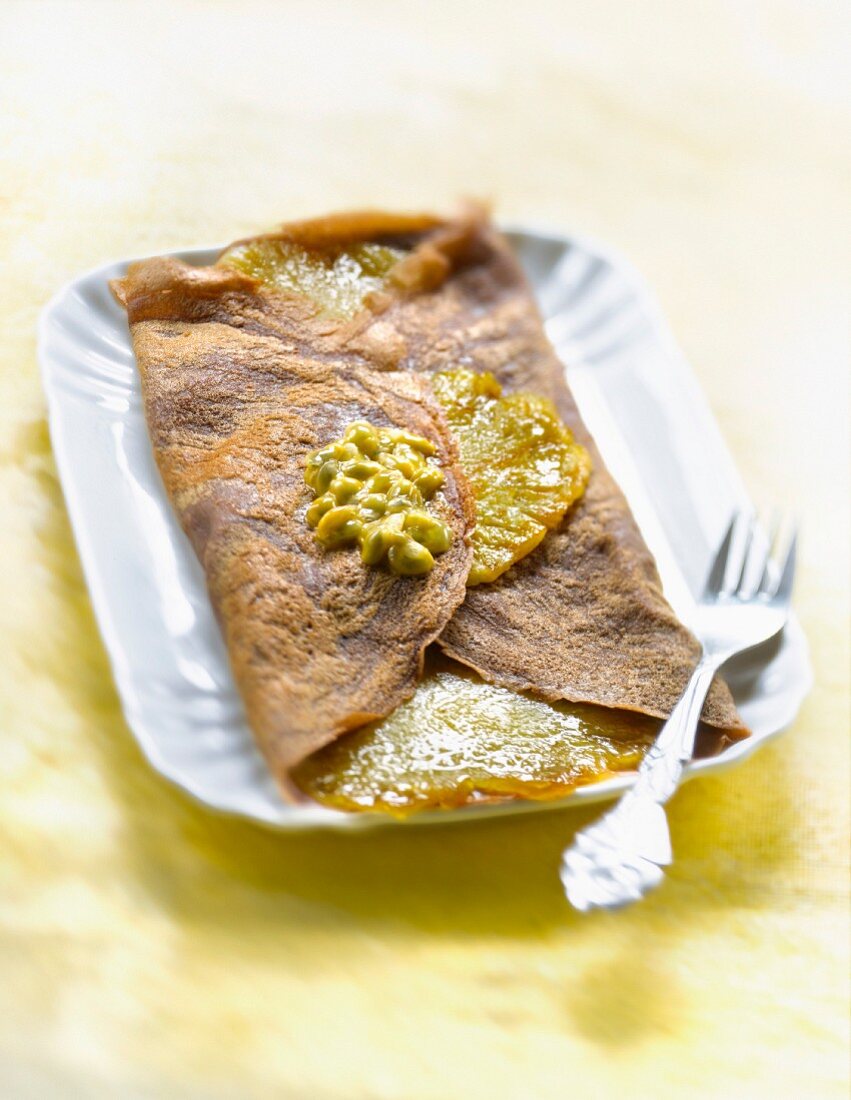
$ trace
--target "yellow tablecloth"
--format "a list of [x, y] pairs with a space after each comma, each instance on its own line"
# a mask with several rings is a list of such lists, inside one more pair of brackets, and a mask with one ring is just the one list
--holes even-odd
[[[844, 6], [795, 3], [560, 2], [508, 4], [5, 3], [0, 10], [0, 458], [0, 1090], [4, 1097], [151, 1097], [442, 1100], [447, 1097], [845, 1097], [847, 1080], [848, 639], [847, 510], [848, 94], [842, 95]], [[49, 294], [79, 271], [112, 258], [225, 240], [282, 219], [356, 204], [446, 208], [458, 194], [489, 195], [503, 219], [540, 221], [600, 235], [629, 255], [649, 277], [711, 401], [755, 499], [795, 506], [805, 529], [797, 604], [812, 647], [818, 683], [792, 731], [739, 769], [686, 787], [671, 807], [677, 861], [665, 886], [642, 906], [618, 915], [578, 916], [564, 904], [555, 872], [560, 848], [590, 813], [556, 812], [469, 827], [401, 828], [370, 836], [281, 836], [203, 812], [150, 771], [124, 725], [76, 557], [50, 450], [35, 357], [34, 320]]]

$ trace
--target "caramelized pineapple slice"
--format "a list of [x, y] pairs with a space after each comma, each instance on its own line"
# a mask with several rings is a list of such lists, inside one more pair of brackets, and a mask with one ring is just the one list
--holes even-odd
[[328, 250], [309, 249], [286, 240], [259, 238], [232, 248], [221, 257], [219, 262], [227, 264], [270, 287], [286, 292], [301, 294], [313, 300], [324, 315], [347, 319], [353, 317], [364, 305], [369, 294], [379, 291], [385, 286], [387, 273], [406, 254], [401, 250], [374, 243], [357, 243]]
[[552, 704], [487, 684], [471, 672], [445, 659], [432, 657], [414, 696], [386, 718], [347, 735], [302, 762], [292, 776], [302, 791], [326, 806], [347, 811], [380, 810], [400, 815], [428, 808], [454, 807], [486, 799], [551, 799], [564, 795], [579, 786], [637, 766], [658, 730], [660, 722], [632, 713], [566, 703]]
[[433, 388], [459, 445], [461, 463], [476, 499], [477, 524], [473, 535], [474, 557], [468, 582], [469, 586], [494, 580], [538, 545], [548, 530], [558, 525], [569, 507], [584, 491], [590, 472], [590, 458], [562, 423], [551, 401], [525, 392], [503, 396], [501, 386], [491, 374], [462, 369], [435, 374]]

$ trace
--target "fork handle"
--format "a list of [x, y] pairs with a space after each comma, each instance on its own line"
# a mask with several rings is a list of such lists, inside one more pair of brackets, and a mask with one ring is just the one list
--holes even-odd
[[572, 844], [563, 854], [561, 876], [569, 902], [582, 911], [594, 908], [615, 908], [637, 899], [663, 879], [662, 868], [672, 862], [670, 835], [663, 805], [677, 789], [685, 762], [691, 758], [702, 706], [720, 661], [703, 653], [683, 694], [640, 766], [635, 784], [606, 815], [576, 835]]
[[636, 782], [625, 797], [648, 797], [662, 805], [673, 795], [679, 784], [684, 764], [692, 758], [697, 729], [704, 702], [718, 667], [718, 660], [703, 654], [695, 668], [682, 696], [640, 765]]

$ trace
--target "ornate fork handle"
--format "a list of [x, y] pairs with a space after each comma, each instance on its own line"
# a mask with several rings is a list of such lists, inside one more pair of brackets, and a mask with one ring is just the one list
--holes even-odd
[[698, 663], [682, 697], [640, 766], [635, 784], [609, 813], [574, 838], [574, 842], [563, 854], [561, 876], [569, 901], [580, 911], [599, 906], [613, 908], [638, 899], [662, 880], [664, 867], [672, 861], [670, 834], [663, 805], [677, 789], [684, 764], [691, 759], [697, 727], [704, 700], [721, 660], [704, 654]]

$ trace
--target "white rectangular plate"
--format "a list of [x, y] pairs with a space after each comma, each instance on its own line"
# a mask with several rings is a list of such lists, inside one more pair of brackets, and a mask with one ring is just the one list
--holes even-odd
[[[85, 575], [129, 726], [154, 768], [208, 806], [284, 828], [396, 825], [386, 814], [341, 814], [318, 806], [288, 806], [282, 801], [249, 732], [198, 561], [168, 502], [149, 442], [125, 313], [112, 298], [107, 282], [125, 273], [127, 260], [106, 265], [71, 282], [44, 308], [39, 327], [39, 354], [54, 451]], [[532, 281], [552, 339], [564, 363], [579, 407], [610, 469], [623, 488], [659, 567], [668, 597], [686, 623], [712, 554], [734, 509], [747, 505], [746, 495], [704, 397], [641, 279], [623, 262], [593, 243], [576, 237], [519, 230], [509, 236]], [[778, 643], [738, 661], [726, 675], [752, 737], [685, 769], [688, 776], [714, 771], [742, 759], [791, 722], [811, 683], [806, 641], [794, 618]], [[519, 802], [420, 814], [415, 821], [481, 820], [482, 816], [549, 808], [555, 803]], [[628, 774], [579, 789], [558, 805], [613, 797], [633, 781]], [[219, 248], [177, 253], [190, 264], [211, 264]]]

